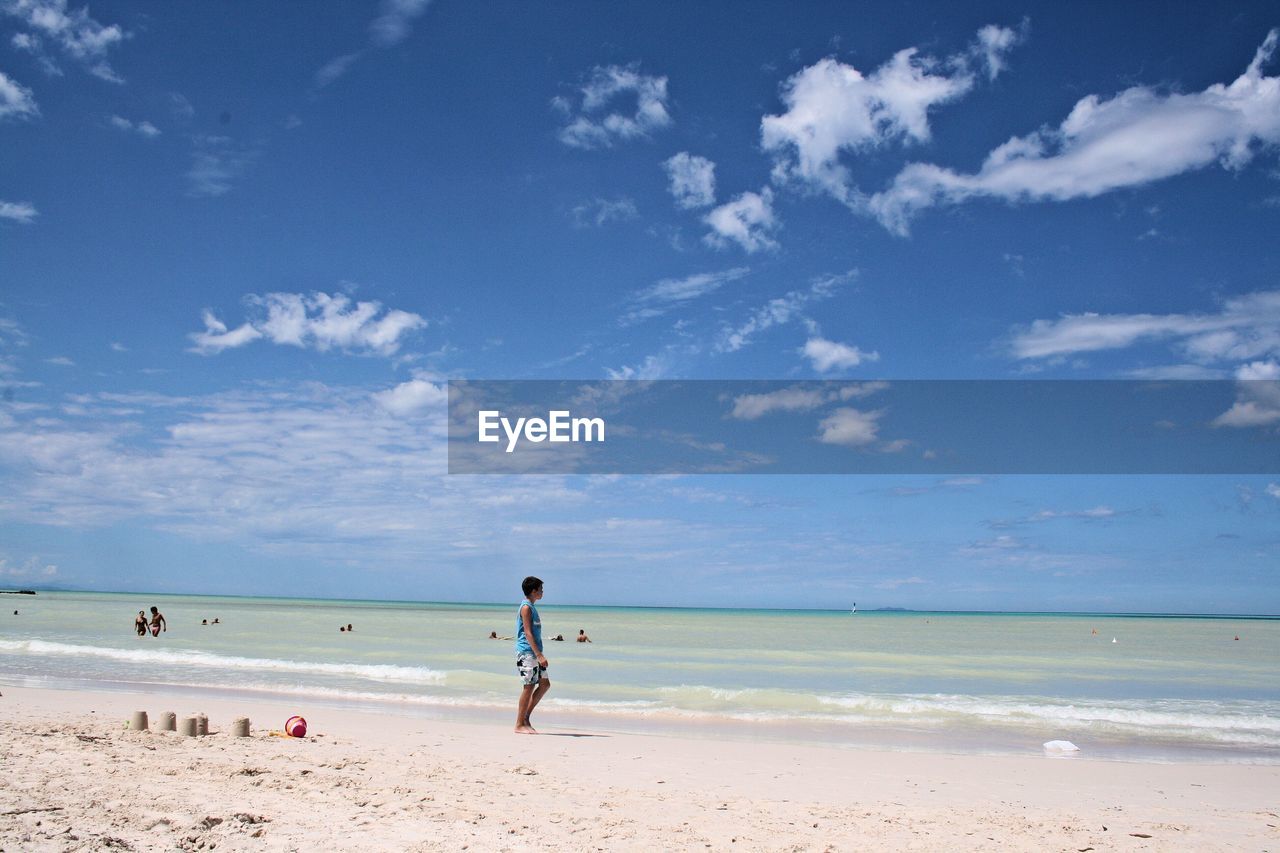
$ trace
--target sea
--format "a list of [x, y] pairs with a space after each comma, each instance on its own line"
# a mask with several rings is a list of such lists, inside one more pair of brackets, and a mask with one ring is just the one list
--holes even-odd
[[[536, 714], [539, 727], [821, 744], [833, 747], [994, 754], [1044, 754], [1044, 743], [1064, 739], [1079, 749], [1053, 756], [1160, 762], [1280, 763], [1280, 618], [1176, 615], [817, 611], [566, 606], [539, 604], [552, 688]], [[511, 726], [519, 685], [510, 638], [514, 633], [517, 603], [469, 604], [71, 592], [0, 596], [0, 685], [280, 699], [311, 715], [330, 707]], [[137, 637], [133, 624], [137, 611], [156, 605], [169, 627], [158, 637]], [[582, 629], [593, 642], [576, 643]]]

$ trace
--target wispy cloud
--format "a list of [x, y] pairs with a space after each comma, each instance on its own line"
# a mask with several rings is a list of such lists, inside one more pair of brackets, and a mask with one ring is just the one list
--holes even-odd
[[5, 219], [24, 224], [31, 224], [39, 214], [36, 208], [28, 202], [12, 202], [0, 200], [0, 219]]
[[211, 355], [263, 339], [278, 344], [325, 351], [332, 349], [389, 356], [397, 353], [403, 336], [428, 324], [419, 314], [396, 310], [383, 311], [382, 303], [375, 301], [353, 302], [346, 295], [317, 293], [307, 295], [292, 293], [273, 293], [246, 296], [246, 302], [254, 314], [236, 329], [230, 329], [208, 310], [204, 315], [205, 331], [190, 334], [193, 345], [189, 351], [204, 355]]
[[218, 197], [231, 191], [234, 181], [244, 173], [257, 157], [257, 151], [246, 147], [226, 136], [200, 135], [193, 138], [193, 164], [187, 174], [189, 195], [197, 197]]
[[1263, 76], [1262, 68], [1272, 57], [1280, 31], [1271, 30], [1244, 73], [1230, 84], [1214, 84], [1195, 94], [1161, 93], [1143, 85], [1130, 88], [1107, 100], [1094, 94], [1079, 101], [1057, 129], [1044, 129], [1010, 140], [992, 151], [977, 174], [964, 174], [931, 164], [914, 163], [902, 170], [888, 189], [868, 199], [867, 208], [888, 230], [906, 235], [911, 219], [929, 207], [984, 197], [1013, 201], [1059, 201], [1097, 196], [1120, 188], [1134, 187], [1215, 164], [1237, 172], [1251, 160], [1257, 147], [1280, 144], [1280, 78]]
[[377, 47], [391, 47], [403, 41], [410, 34], [413, 21], [425, 12], [431, 0], [382, 0], [379, 16], [370, 24], [370, 38]]
[[[668, 108], [667, 78], [642, 74], [637, 63], [627, 66], [599, 66], [593, 69], [585, 84], [580, 87], [577, 111], [569, 98], [557, 97], [552, 104], [567, 116], [567, 123], [559, 133], [560, 140], [568, 146], [585, 149], [610, 147], [617, 142], [642, 138], [671, 124]], [[635, 97], [636, 107], [634, 113], [628, 114], [608, 109], [617, 99]]]
[[785, 113], [765, 116], [761, 122], [761, 146], [774, 157], [773, 179], [777, 184], [793, 183], [825, 193], [854, 208], [863, 202], [849, 167], [842, 162], [842, 154], [855, 154], [897, 143], [920, 143], [930, 139], [928, 115], [932, 108], [957, 100], [974, 88], [974, 63], [984, 66], [989, 78], [1003, 69], [1003, 56], [1017, 39], [1014, 31], [990, 25], [981, 29], [972, 48], [943, 60], [921, 55], [915, 47], [902, 50], [868, 76], [833, 58], [825, 58], [793, 75], [781, 87]]
[[735, 326], [727, 326], [722, 329], [714, 347], [716, 352], [735, 352], [747, 345], [755, 335], [775, 326], [784, 324], [803, 318], [803, 310], [812, 304], [830, 298], [841, 285], [853, 279], [857, 272], [852, 270], [844, 274], [815, 279], [807, 289], [791, 291], [752, 311], [746, 320]]
[[845, 402], [866, 397], [889, 388], [888, 382], [876, 382], [805, 385], [798, 385], [770, 392], [739, 395], [733, 398], [733, 406], [728, 416], [741, 420], [754, 420], [774, 412], [809, 411], [836, 402]]
[[117, 129], [127, 133], [135, 133], [146, 138], [153, 138], [160, 135], [161, 131], [148, 121], [135, 122], [117, 115], [113, 115], [110, 119], [110, 124]]
[[572, 209], [572, 219], [575, 227], [601, 227], [611, 222], [621, 222], [633, 220], [639, 217], [639, 212], [634, 201], [630, 198], [624, 196], [614, 199], [596, 198], [578, 205]]
[[1092, 522], [1109, 521], [1125, 515], [1135, 515], [1135, 511], [1118, 511], [1107, 505], [1101, 505], [1083, 510], [1067, 510], [1045, 509], [1023, 517], [998, 519], [988, 522], [988, 526], [994, 529], [1005, 529], [1017, 526], [1037, 524], [1054, 521], [1069, 520]]
[[605, 373], [608, 379], [615, 380], [655, 380], [670, 376], [675, 365], [676, 348], [668, 347], [659, 353], [648, 355], [640, 363], [633, 365], [627, 365], [617, 368], [605, 368]]
[[1015, 358], [1026, 360], [1062, 357], [1083, 353], [1126, 348], [1140, 343], [1165, 342], [1198, 365], [1229, 361], [1240, 362], [1257, 359], [1280, 357], [1280, 290], [1258, 292], [1226, 299], [1217, 313], [1149, 314], [1068, 314], [1054, 320], [1041, 319], [1014, 330], [1010, 339], [1010, 351]]
[[[382, 0], [378, 16], [369, 24], [369, 42], [374, 48], [387, 49], [399, 44], [411, 35], [413, 22], [425, 12], [431, 0]], [[318, 91], [330, 85], [345, 75], [365, 53], [363, 49], [335, 57], [317, 70], [314, 79], [314, 90]]]
[[337, 57], [327, 63], [316, 72], [314, 84], [317, 89], [326, 87], [344, 75], [361, 55], [358, 51]]
[[725, 248], [734, 242], [748, 253], [776, 249], [779, 245], [770, 235], [781, 226], [772, 209], [773, 193], [767, 186], [759, 193], [745, 192], [728, 202], [712, 210], [703, 219], [712, 230], [703, 238], [707, 244], [717, 248]]
[[677, 306], [714, 292], [725, 284], [745, 277], [751, 271], [746, 266], [721, 271], [695, 274], [679, 279], [664, 279], [633, 294], [630, 299], [631, 309], [618, 321], [625, 326], [663, 315]]
[[668, 176], [670, 191], [678, 207], [685, 209], [695, 209], [709, 206], [715, 203], [715, 164], [706, 158], [684, 152], [680, 152], [663, 162], [663, 166]]
[[195, 115], [195, 110], [194, 106], [188, 98], [183, 94], [174, 92], [169, 94], [168, 101], [170, 111], [175, 119], [184, 122], [190, 121]]
[[0, 556], [0, 577], [16, 579], [48, 579], [54, 577], [58, 574], [58, 568], [55, 564], [49, 563], [36, 557], [32, 557], [22, 562], [15, 562], [6, 556]]
[[27, 29], [12, 41], [14, 47], [29, 52], [38, 57], [49, 73], [62, 73], [50, 55], [47, 45], [53, 46], [64, 56], [82, 65], [92, 74], [108, 82], [119, 83], [125, 82], [108, 64], [109, 50], [127, 38], [128, 34], [117, 25], [103, 25], [90, 16], [87, 6], [72, 10], [68, 8], [67, 0], [0, 0], [0, 11], [19, 20]]
[[14, 119], [19, 120], [32, 118], [39, 115], [39, 110], [34, 98], [32, 90], [20, 84], [0, 70], [0, 120], [7, 120]]
[[12, 384], [19, 371], [16, 356], [12, 353], [13, 349], [27, 346], [29, 342], [28, 336], [20, 323], [8, 317], [0, 316], [0, 379], [8, 385]]

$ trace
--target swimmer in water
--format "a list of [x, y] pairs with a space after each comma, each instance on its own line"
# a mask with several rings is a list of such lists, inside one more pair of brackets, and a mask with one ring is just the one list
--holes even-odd
[[150, 630], [153, 637], [158, 636], [162, 630], [167, 632], [167, 622], [164, 616], [158, 610], [155, 605], [150, 608], [152, 614], [150, 622]]

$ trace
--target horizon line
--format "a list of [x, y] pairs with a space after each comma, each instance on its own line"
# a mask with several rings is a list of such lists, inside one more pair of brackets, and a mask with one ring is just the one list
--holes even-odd
[[[903, 613], [957, 615], [1027, 615], [1156, 618], [1191, 618], [1280, 620], [1280, 614], [1260, 613], [1155, 612], [1139, 611], [1021, 610], [971, 610], [925, 609], [891, 606], [860, 609], [856, 613]], [[343, 598], [273, 594], [254, 595], [227, 593], [171, 592], [93, 589], [69, 586], [45, 586], [33, 585], [25, 588], [35, 592], [59, 592], [157, 596], [350, 602], [366, 604], [459, 605], [498, 607], [507, 606], [509, 602], [358, 598]], [[719, 605], [580, 604], [579, 603], [547, 604], [546, 607], [608, 608], [646, 610], [705, 610], [840, 613], [853, 614], [846, 608], [733, 606]], [[21, 590], [0, 590], [0, 594], [23, 594]]]

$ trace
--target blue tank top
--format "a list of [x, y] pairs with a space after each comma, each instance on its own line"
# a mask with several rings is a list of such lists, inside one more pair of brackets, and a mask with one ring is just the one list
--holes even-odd
[[[517, 655], [526, 654], [533, 654], [533, 650], [525, 634], [524, 623], [518, 608], [515, 638], [515, 650]], [[540, 652], [543, 648], [540, 617], [536, 608], [527, 598], [521, 604], [522, 609], [526, 604], [530, 609], [530, 613], [533, 630], [533, 637]]]

